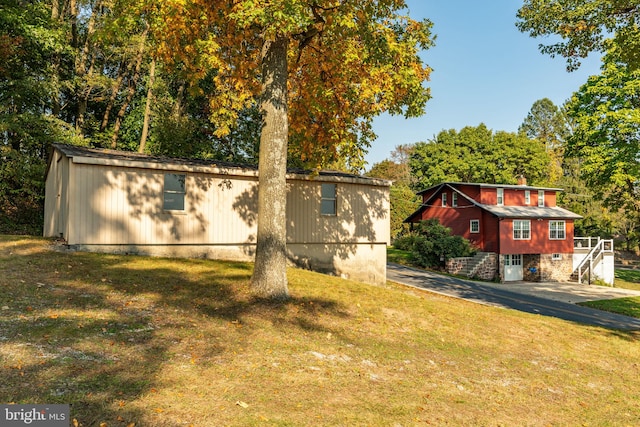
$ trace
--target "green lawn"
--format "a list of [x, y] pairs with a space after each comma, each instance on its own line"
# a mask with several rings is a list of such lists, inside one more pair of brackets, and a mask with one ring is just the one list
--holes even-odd
[[630, 270], [616, 269], [615, 274], [615, 286], [618, 287], [627, 289], [640, 290], [640, 270]]
[[[640, 297], [634, 297], [630, 298], [625, 298], [610, 300], [606, 300], [585, 302], [580, 304], [589, 307], [633, 317], [640, 318]], [[636, 290], [640, 290], [640, 271], [636, 270], [628, 270], [616, 269], [615, 276], [615, 286], [620, 288]]]
[[640, 424], [640, 332], [620, 332], [452, 299], [389, 283], [384, 286], [372, 286], [296, 269], [289, 270], [290, 301], [278, 304], [254, 298], [248, 290], [252, 264], [242, 263], [54, 252], [43, 239], [0, 236], [0, 403], [70, 403], [75, 426], [424, 426], [428, 425], [483, 426], [631, 426]]

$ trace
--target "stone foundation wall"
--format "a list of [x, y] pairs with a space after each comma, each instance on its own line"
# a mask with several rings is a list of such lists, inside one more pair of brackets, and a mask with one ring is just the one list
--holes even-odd
[[565, 281], [569, 280], [573, 270], [572, 254], [561, 254], [561, 260], [553, 260], [553, 254], [525, 254], [523, 257], [523, 280], [536, 282], [551, 281]]
[[456, 258], [452, 258], [447, 260], [446, 265], [446, 271], [450, 274], [457, 275], [461, 273], [461, 271], [470, 266], [473, 261], [473, 257], [460, 257]]
[[474, 277], [484, 280], [493, 281], [498, 275], [498, 254], [494, 253], [490, 253], [485, 259], [476, 272], [473, 276]]
[[541, 281], [540, 254], [523, 254], [523, 280], [526, 281], [538, 282]]
[[561, 254], [561, 260], [552, 260], [552, 254], [540, 254], [540, 281], [568, 281], [573, 271], [573, 267], [572, 254]]
[[[498, 255], [494, 253], [485, 253], [482, 263], [477, 266], [477, 270], [471, 277], [490, 281], [495, 279], [498, 273]], [[476, 262], [476, 258], [472, 257], [461, 257], [457, 258], [448, 259], [446, 265], [446, 270], [449, 274], [458, 275], [464, 275], [466, 270], [467, 271], [471, 270]]]

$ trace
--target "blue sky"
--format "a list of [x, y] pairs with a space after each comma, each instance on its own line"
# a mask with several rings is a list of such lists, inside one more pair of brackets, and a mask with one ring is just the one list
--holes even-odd
[[427, 103], [426, 114], [419, 118], [406, 120], [401, 116], [381, 116], [374, 121], [374, 130], [379, 137], [373, 142], [366, 159], [368, 169], [375, 163], [390, 158], [390, 154], [397, 145], [430, 140], [443, 129], [460, 129], [465, 126], [476, 126], [483, 123], [493, 130], [516, 131], [537, 99], [548, 98], [560, 107], [587, 80], [588, 76], [599, 73], [599, 54], [592, 55], [577, 72], [566, 72], [566, 60], [560, 57], [552, 58], [539, 52], [538, 45], [550, 40], [532, 38], [515, 27], [516, 13], [523, 2], [519, 0], [407, 0], [411, 17], [415, 19], [429, 18], [433, 23], [433, 32], [437, 35], [436, 46], [420, 54], [423, 61], [434, 69], [427, 86], [431, 88], [432, 99]]

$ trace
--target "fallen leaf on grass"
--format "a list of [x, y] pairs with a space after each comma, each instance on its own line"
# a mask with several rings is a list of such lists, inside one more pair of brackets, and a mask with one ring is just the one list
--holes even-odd
[[244, 408], [248, 408], [249, 406], [248, 404], [242, 401], [238, 401], [237, 400], [236, 405], [241, 407]]

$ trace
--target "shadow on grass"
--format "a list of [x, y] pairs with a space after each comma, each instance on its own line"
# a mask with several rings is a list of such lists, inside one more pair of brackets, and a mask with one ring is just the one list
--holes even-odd
[[[201, 355], [211, 359], [240, 350], [233, 347], [234, 339], [240, 341], [266, 321], [283, 328], [288, 333], [316, 331], [338, 334], [319, 321], [320, 315], [344, 318], [350, 315], [337, 302], [325, 299], [296, 298], [280, 303], [253, 297], [248, 289], [251, 271], [251, 263], [225, 263], [201, 260], [167, 260], [80, 253], [58, 253], [42, 249], [42, 240], [33, 243], [0, 241], [0, 272], [0, 305], [2, 312], [0, 323], [0, 366], [5, 367], [0, 387], [0, 403], [68, 403], [72, 405], [71, 416], [85, 426], [135, 422], [138, 426], [147, 412], [129, 403], [161, 387], [158, 379], [163, 370], [189, 356], [194, 340], [199, 342]], [[20, 246], [20, 254], [10, 248]]]

